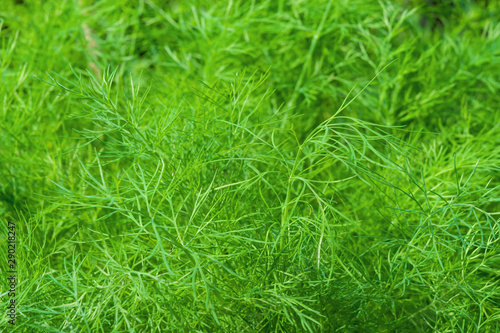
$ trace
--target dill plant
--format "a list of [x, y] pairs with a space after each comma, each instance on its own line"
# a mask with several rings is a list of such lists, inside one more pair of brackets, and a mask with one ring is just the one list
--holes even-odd
[[[328, 332], [341, 331], [422, 332], [429, 331], [494, 332], [499, 330], [499, 146], [498, 80], [496, 3], [452, 2], [452, 6], [376, 1], [278, 1], [180, 2], [167, 5], [157, 1], [91, 1], [43, 3], [25, 0], [1, 3], [0, 208], [3, 231], [9, 219], [19, 223], [19, 274], [18, 319], [14, 332]], [[9, 302], [2, 283], [2, 304]], [[2, 272], [8, 259], [0, 252]], [[2, 316], [0, 325], [7, 326], [7, 317]]]

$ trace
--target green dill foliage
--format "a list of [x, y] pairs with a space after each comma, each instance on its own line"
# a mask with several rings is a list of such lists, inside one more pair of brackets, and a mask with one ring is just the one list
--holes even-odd
[[[0, 316], [0, 327], [18, 332], [500, 332], [500, 94], [500, 23], [496, 1], [371, 1], [362, 0], [224, 1], [90, 0], [68, 1], [7, 0], [0, 3], [0, 235], [0, 267], [7, 272], [7, 221], [17, 223], [17, 320], [11, 327], [6, 311]], [[1, 283], [0, 306], [8, 308], [8, 280]]]

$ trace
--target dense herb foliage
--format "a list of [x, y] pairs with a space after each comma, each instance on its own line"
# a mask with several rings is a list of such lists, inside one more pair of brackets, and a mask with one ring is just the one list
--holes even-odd
[[[0, 196], [1, 238], [4, 245], [8, 221], [16, 221], [19, 281], [16, 332], [500, 332], [500, 112], [500, 34], [499, 5], [494, 1], [384, 1], [361, 0], [225, 1], [85, 0], [75, 1], [3, 0], [0, 4]], [[7, 308], [7, 281], [2, 280], [1, 307]], [[7, 252], [1, 249], [0, 266], [6, 272]], [[8, 327], [6, 312], [0, 318], [2, 327]]]

